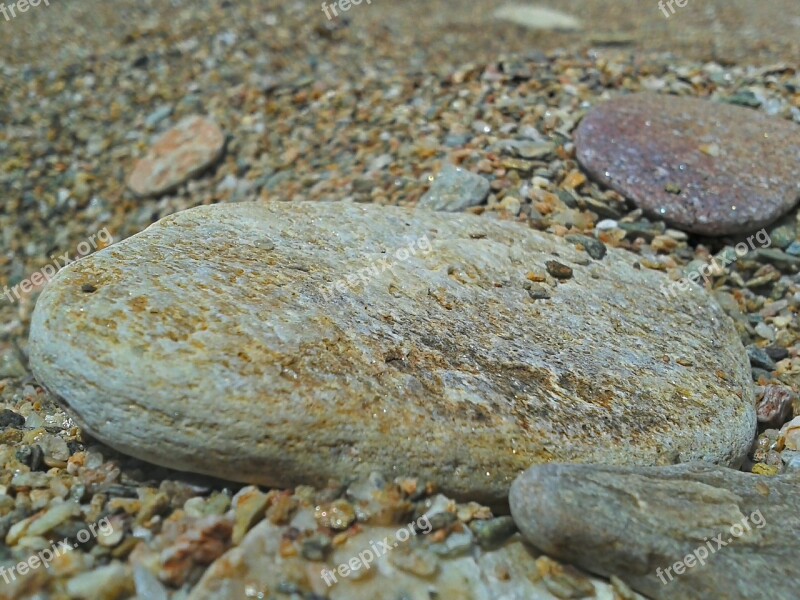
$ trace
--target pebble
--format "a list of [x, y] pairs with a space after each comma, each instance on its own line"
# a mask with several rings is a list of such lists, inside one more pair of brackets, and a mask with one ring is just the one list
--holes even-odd
[[9, 351], [1, 353], [0, 358], [0, 379], [7, 378], [15, 378], [24, 377], [27, 373], [25, 367], [20, 361], [16, 353]]
[[148, 128], [152, 128], [156, 127], [159, 123], [171, 116], [173, 112], [173, 106], [166, 105], [157, 109], [152, 113], [145, 119], [145, 126]]
[[567, 280], [573, 277], [573, 269], [567, 265], [557, 261], [547, 261], [546, 266], [548, 273], [557, 279], [562, 280]]
[[796, 257], [800, 257], [800, 241], [793, 241], [785, 250], [786, 254]]
[[[578, 161], [594, 178], [629, 198], [653, 217], [690, 232], [713, 236], [752, 232], [772, 222], [787, 212], [796, 204], [800, 187], [796, 177], [796, 166], [800, 160], [800, 126], [789, 121], [769, 117], [757, 111], [700, 99], [651, 94], [635, 94], [614, 99], [591, 110], [581, 122], [575, 134]], [[713, 145], [718, 150], [710, 153], [707, 148]]]
[[70, 597], [79, 600], [111, 600], [130, 596], [134, 590], [134, 584], [130, 568], [118, 562], [115, 562], [91, 571], [79, 574], [68, 581], [66, 585], [66, 591]]
[[253, 486], [247, 486], [238, 492], [233, 499], [233, 503], [235, 506], [235, 517], [232, 535], [232, 540], [236, 545], [242, 540], [244, 536], [264, 515], [269, 503], [269, 496], [263, 493]]
[[662, 222], [652, 223], [646, 220], [632, 222], [619, 222], [619, 228], [626, 232], [626, 236], [632, 239], [641, 238], [650, 242], [656, 237], [663, 234], [666, 228]]
[[167, 591], [161, 582], [147, 569], [141, 565], [135, 565], [133, 569], [133, 578], [137, 597], [143, 600], [168, 600], [169, 596]]
[[13, 428], [19, 429], [23, 427], [25, 423], [25, 417], [9, 409], [2, 409], [0, 412], [0, 429]]
[[795, 224], [783, 224], [770, 231], [769, 237], [773, 246], [779, 249], [786, 250], [792, 243], [796, 241], [797, 235], [797, 230]]
[[173, 190], [189, 179], [201, 173], [221, 157], [225, 146], [225, 136], [217, 124], [206, 118], [198, 116], [192, 116], [184, 119], [157, 140], [144, 158], [137, 162], [128, 180], [128, 186], [138, 196], [143, 197], [163, 195]]
[[582, 25], [579, 19], [566, 13], [542, 6], [535, 6], [520, 4], [506, 4], [495, 10], [493, 14], [495, 19], [503, 20], [535, 30], [551, 30], [572, 31], [581, 29]]
[[486, 178], [448, 163], [443, 168], [440, 174], [434, 181], [429, 191], [419, 200], [418, 207], [438, 211], [458, 212], [483, 203], [490, 191], [490, 183]]
[[474, 520], [470, 527], [475, 535], [475, 539], [479, 546], [485, 549], [495, 548], [500, 545], [517, 532], [517, 527], [513, 520], [509, 515], [487, 520]]
[[752, 254], [752, 258], [760, 262], [770, 264], [784, 270], [796, 272], [800, 264], [800, 257], [793, 256], [781, 250], [775, 249], [762, 249], [755, 250]]
[[546, 556], [541, 556], [536, 560], [537, 574], [542, 580], [547, 590], [560, 599], [570, 599], [591, 598], [594, 594], [594, 590], [590, 580], [573, 567], [569, 565], [563, 565]]
[[758, 422], [774, 427], [782, 425], [791, 414], [793, 403], [797, 401], [798, 395], [790, 387], [782, 385], [767, 385], [757, 391], [757, 416]]
[[595, 229], [599, 231], [606, 231], [615, 229], [619, 227], [619, 223], [615, 220], [611, 219], [604, 219], [596, 223]]
[[774, 328], [764, 322], [760, 322], [754, 328], [756, 333], [761, 337], [771, 342], [775, 341], [776, 333]]
[[34, 515], [25, 520], [19, 522], [10, 528], [5, 540], [7, 544], [12, 545], [16, 544], [19, 539], [24, 536], [39, 536], [51, 530], [79, 513], [79, 507], [77, 503], [69, 502], [59, 502], [54, 504], [48, 509]]
[[780, 435], [778, 439], [778, 443], [783, 445], [787, 449], [791, 451], [800, 451], [800, 416], [797, 416], [791, 421], [785, 424], [780, 431]]
[[[237, 547], [231, 549], [215, 561], [188, 595], [186, 600], [217, 600], [221, 598], [329, 598], [333, 600], [375, 600], [468, 598], [472, 600], [555, 600], [566, 597], [555, 594], [567, 584], [555, 588], [545, 577], [536, 577], [540, 560], [515, 531], [515, 527], [509, 516], [490, 519], [485, 522], [457, 523], [450, 530], [422, 531], [407, 536], [411, 519], [404, 517], [381, 526], [359, 523], [331, 539], [312, 522], [304, 525], [298, 514], [310, 512], [309, 500], [295, 496], [295, 512], [286, 523], [276, 523], [266, 519], [257, 524]], [[618, 586], [550, 559], [548, 573], [567, 572], [573, 582], [580, 581], [584, 597], [612, 599]], [[631, 600], [644, 600], [638, 595], [631, 595]], [[308, 563], [305, 553], [316, 563]], [[384, 549], [380, 541], [385, 541], [389, 547]]]
[[556, 148], [554, 144], [550, 142], [535, 142], [527, 140], [504, 140], [495, 145], [495, 149], [522, 159], [535, 160], [544, 160], [552, 158], [555, 154]]
[[773, 361], [765, 350], [756, 346], [752, 345], [745, 348], [751, 364], [754, 367], [770, 371], [775, 370], [776, 366], [775, 362]]
[[352, 504], [345, 500], [336, 500], [336, 501], [317, 506], [315, 512], [315, 517], [317, 521], [321, 526], [336, 530], [345, 530], [355, 521], [356, 517], [355, 509]]
[[581, 246], [594, 260], [602, 260], [607, 251], [606, 246], [600, 241], [593, 237], [577, 234], [571, 234], [564, 237], [566, 240], [576, 245]]
[[[436, 483], [444, 493], [502, 506], [513, 477], [529, 464], [559, 460], [638, 464], [701, 460], [739, 465], [749, 448], [756, 422], [747, 357], [735, 330], [714, 300], [699, 287], [670, 298], [656, 292], [666, 279], [660, 273], [636, 268], [636, 256], [610, 247], [599, 268], [590, 269], [585, 254], [561, 238], [516, 225], [478, 217], [351, 203], [276, 202], [205, 206], [174, 214], [135, 236], [65, 267], [42, 292], [32, 318], [29, 355], [35, 377], [70, 405], [74, 416], [94, 437], [129, 455], [173, 468], [279, 487], [339, 480], [374, 471], [405, 473]], [[573, 272], [569, 280], [546, 279], [550, 300], [532, 300], [525, 287], [531, 272], [543, 273], [554, 256]]]
[[781, 459], [784, 464], [787, 471], [800, 472], [800, 452], [796, 451], [785, 451], [781, 453]]
[[[800, 570], [800, 496], [798, 492], [800, 473], [762, 477], [711, 465], [683, 465], [659, 467], [620, 467], [552, 464], [531, 467], [516, 480], [509, 493], [512, 516], [526, 540], [547, 555], [607, 577], [616, 574], [635, 590], [656, 600], [679, 598], [718, 598], [721, 589], [730, 600], [762, 599], [767, 588], [770, 598], [796, 598]], [[706, 549], [704, 564], [698, 564], [699, 554], [692, 554], [700, 548]], [[717, 535], [725, 546], [717, 546]]]

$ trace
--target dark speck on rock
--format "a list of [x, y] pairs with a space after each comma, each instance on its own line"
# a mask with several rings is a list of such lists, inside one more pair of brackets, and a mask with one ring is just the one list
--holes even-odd
[[546, 266], [548, 273], [560, 280], [566, 280], [572, 278], [573, 274], [573, 269], [566, 265], [557, 261], [547, 261]]

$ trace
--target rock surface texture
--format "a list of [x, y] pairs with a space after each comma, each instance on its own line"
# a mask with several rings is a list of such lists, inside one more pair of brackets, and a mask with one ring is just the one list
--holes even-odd
[[[169, 216], [141, 233], [63, 269], [40, 296], [31, 324], [30, 359], [36, 377], [67, 401], [89, 433], [121, 451], [165, 466], [273, 486], [324, 483], [376, 470], [428, 479], [453, 496], [504, 504], [512, 480], [530, 464], [554, 461], [646, 465], [702, 460], [738, 465], [753, 439], [755, 415], [748, 359], [734, 328], [717, 304], [699, 287], [668, 300], [658, 290], [664, 275], [637, 267], [636, 256], [613, 248], [599, 263], [563, 239], [512, 224], [472, 216], [339, 203], [254, 203], [200, 207]], [[546, 271], [553, 260], [572, 270], [569, 279], [556, 279]]]
[[138, 196], [157, 196], [173, 190], [185, 181], [203, 171], [220, 158], [224, 150], [225, 137], [219, 126], [211, 120], [198, 116], [192, 116], [184, 119], [158, 139], [145, 157], [138, 161], [128, 180], [129, 188]]
[[637, 94], [618, 98], [594, 108], [581, 122], [575, 133], [577, 156], [581, 164], [594, 178], [629, 198], [651, 215], [684, 230], [704, 235], [721, 235], [754, 232], [789, 211], [800, 198], [800, 182], [797, 176], [797, 166], [800, 162], [800, 126], [789, 121], [770, 117], [755, 110], [700, 99], [651, 94]]
[[800, 594], [800, 474], [764, 477], [708, 465], [680, 465], [668, 467], [630, 468], [556, 464], [532, 467], [517, 479], [511, 488], [510, 501], [513, 518], [528, 541], [546, 553], [601, 575], [616, 574], [636, 590], [655, 599], [682, 598], [744, 600], [793, 600]]

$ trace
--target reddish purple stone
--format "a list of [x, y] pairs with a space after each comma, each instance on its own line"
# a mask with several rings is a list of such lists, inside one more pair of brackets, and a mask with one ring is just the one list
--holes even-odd
[[594, 178], [629, 198], [650, 215], [686, 231], [707, 235], [724, 235], [755, 231], [788, 212], [800, 198], [800, 126], [789, 121], [767, 116], [755, 110], [703, 100], [652, 94], [638, 94], [618, 98], [595, 108], [583, 119], [575, 133], [577, 156], [580, 163]]

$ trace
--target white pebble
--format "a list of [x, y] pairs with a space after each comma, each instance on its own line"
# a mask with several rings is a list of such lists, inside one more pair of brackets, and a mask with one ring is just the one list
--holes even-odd
[[603, 219], [596, 224], [595, 227], [596, 230], [602, 230], [602, 231], [615, 229], [618, 228], [618, 221], [611, 219]]

